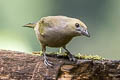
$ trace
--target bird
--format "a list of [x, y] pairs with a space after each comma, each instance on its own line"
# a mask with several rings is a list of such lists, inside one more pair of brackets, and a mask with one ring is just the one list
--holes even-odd
[[42, 51], [44, 59], [44, 64], [47, 66], [53, 66], [53, 63], [49, 61], [46, 55], [46, 47], [57, 48], [63, 48], [65, 50], [70, 61], [76, 61], [76, 59], [70, 52], [66, 47], [67, 44], [75, 37], [79, 36], [83, 36], [90, 37], [90, 33], [88, 31], [86, 24], [79, 19], [74, 18], [65, 16], [61, 16], [57, 15], [59, 16], [50, 16], [42, 17], [38, 22], [34, 23], [29, 23], [24, 25], [24, 27], [26, 27], [33, 28], [35, 32], [37, 38], [40, 43], [41, 43]]

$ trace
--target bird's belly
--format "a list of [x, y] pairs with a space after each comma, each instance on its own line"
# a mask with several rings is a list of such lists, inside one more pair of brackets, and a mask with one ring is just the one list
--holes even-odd
[[58, 39], [60, 40], [51, 40], [47, 42], [47, 46], [52, 47], [61, 47], [67, 44], [70, 40], [71, 39], [67, 40], [63, 39]]
[[41, 43], [45, 44], [46, 46], [53, 47], [61, 47], [66, 45], [72, 38], [73, 37], [69, 37], [60, 35], [55, 34], [57, 35], [51, 35], [53, 36], [49, 35], [51, 36], [47, 35], [45, 36], [40, 39]]
[[[54, 28], [48, 28], [44, 30], [46, 31], [42, 34], [40, 34], [38, 30], [36, 33], [37, 37], [40, 41], [42, 45], [45, 45], [51, 47], [61, 47], [66, 45], [72, 38], [72, 36], [67, 35], [64, 33], [63, 32], [64, 29]], [[37, 32], [38, 32], [38, 33], [37, 34]]]

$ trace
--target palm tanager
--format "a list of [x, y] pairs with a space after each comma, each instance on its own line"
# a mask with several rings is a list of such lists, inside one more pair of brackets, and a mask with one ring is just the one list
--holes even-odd
[[48, 61], [48, 59], [45, 52], [46, 52], [46, 48], [47, 46], [50, 47], [63, 47], [63, 49], [67, 52], [68, 58], [69, 56], [70, 61], [74, 61], [76, 60], [74, 56], [66, 49], [66, 44], [67, 44], [71, 41], [73, 37], [80, 36], [85, 36], [90, 37], [90, 35], [87, 29], [87, 27], [81, 20], [74, 18], [63, 16], [49, 16], [41, 18], [38, 22], [34, 23], [29, 23], [25, 25], [24, 26], [24, 27], [28, 27], [33, 28], [36, 34], [37, 38], [40, 42], [41, 44], [42, 50], [44, 57], [44, 64], [47, 66], [51, 66], [53, 65], [52, 62]]

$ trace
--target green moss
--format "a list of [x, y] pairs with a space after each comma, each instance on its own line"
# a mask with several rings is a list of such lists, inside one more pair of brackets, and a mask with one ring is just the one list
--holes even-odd
[[54, 54], [62, 56], [67, 56], [67, 54], [62, 52], [63, 53], [57, 52], [47, 52], [47, 54]]
[[[74, 56], [79, 59], [88, 59], [99, 60], [103, 60], [106, 59], [102, 57], [97, 55], [82, 55], [79, 53], [77, 54], [74, 55]], [[54, 55], [54, 54], [62, 56], [67, 56], [67, 54], [61, 51], [57, 52], [46, 52], [47, 54]], [[33, 55], [43, 56], [41, 55], [43, 54], [42, 51], [38, 52], [32, 52]]]
[[42, 51], [38, 51], [40, 52], [32, 52], [33, 55], [43, 56], [41, 55], [43, 54]]
[[102, 56], [94, 55], [82, 55], [79, 53], [74, 56], [77, 57], [79, 59], [87, 59], [100, 60], [104, 60], [105, 58], [100, 57]]

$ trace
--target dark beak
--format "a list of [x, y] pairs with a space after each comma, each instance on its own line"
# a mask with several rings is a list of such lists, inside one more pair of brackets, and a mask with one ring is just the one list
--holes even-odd
[[84, 31], [82, 31], [81, 34], [87, 37], [90, 37], [90, 33], [86, 30]]

